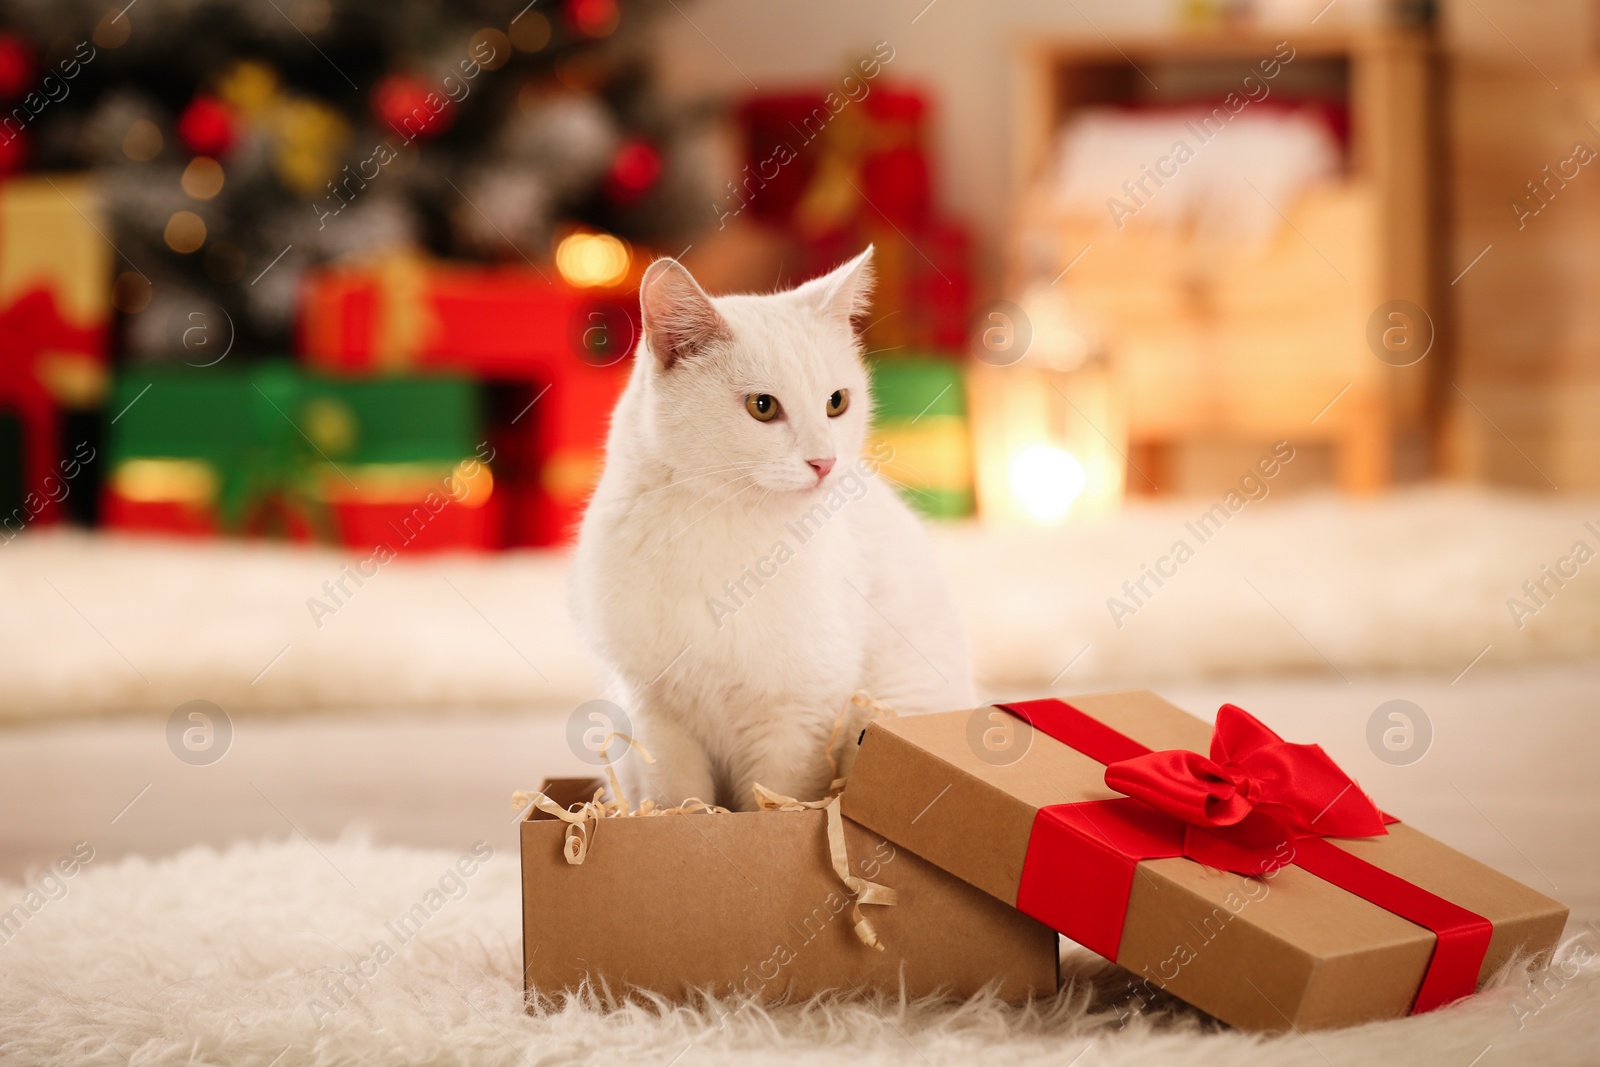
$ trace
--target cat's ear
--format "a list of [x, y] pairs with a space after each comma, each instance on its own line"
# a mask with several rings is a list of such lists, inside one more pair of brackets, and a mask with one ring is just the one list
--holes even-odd
[[646, 271], [641, 282], [641, 310], [647, 344], [665, 369], [670, 369], [681, 360], [691, 357], [712, 342], [730, 340], [732, 336], [729, 326], [688, 271], [675, 259], [663, 258], [655, 261]]
[[870, 244], [863, 252], [830, 273], [806, 283], [799, 291], [810, 294], [824, 314], [847, 323], [869, 310], [874, 279], [873, 261], [874, 247]]

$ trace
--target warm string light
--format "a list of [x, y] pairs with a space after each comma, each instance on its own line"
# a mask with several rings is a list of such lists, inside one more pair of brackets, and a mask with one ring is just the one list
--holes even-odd
[[449, 487], [452, 498], [461, 505], [475, 508], [485, 505], [494, 492], [494, 480], [489, 465], [470, 460], [460, 462], [453, 470]]
[[1008, 474], [1013, 496], [1032, 519], [1045, 524], [1057, 522], [1064, 518], [1087, 485], [1087, 472], [1078, 459], [1065, 450], [1047, 445], [1034, 445], [1019, 452], [1011, 461]]
[[618, 238], [608, 234], [578, 232], [565, 237], [557, 246], [555, 258], [558, 271], [569, 284], [581, 288], [617, 286], [627, 277], [632, 258], [629, 246]]
[[551, 41], [552, 29], [549, 19], [539, 12], [527, 10], [513, 21], [509, 28], [511, 42], [517, 50], [527, 53], [534, 53], [543, 49]]
[[181, 178], [181, 186], [187, 194], [195, 199], [206, 200], [214, 198], [222, 189], [225, 177], [223, 168], [216, 160], [206, 156], [197, 156], [188, 164]]
[[126, 43], [131, 35], [132, 19], [128, 14], [126, 9], [118, 10], [114, 8], [106, 11], [96, 25], [91, 38], [95, 46], [102, 48], [115, 49]]
[[207, 232], [205, 224], [199, 215], [189, 211], [178, 211], [171, 216], [164, 231], [165, 242], [174, 251], [185, 254], [195, 252], [204, 244]]
[[123, 140], [122, 149], [127, 158], [134, 162], [147, 162], [155, 158], [162, 150], [163, 138], [160, 129], [150, 120], [141, 118], [132, 123]]
[[152, 287], [148, 278], [136, 271], [125, 271], [118, 275], [113, 284], [112, 291], [112, 304], [120, 311], [127, 314], [134, 314], [143, 310], [150, 302], [152, 294]]
[[513, 42], [502, 31], [490, 27], [478, 30], [469, 40], [468, 52], [483, 69], [496, 70], [504, 66], [509, 60]]

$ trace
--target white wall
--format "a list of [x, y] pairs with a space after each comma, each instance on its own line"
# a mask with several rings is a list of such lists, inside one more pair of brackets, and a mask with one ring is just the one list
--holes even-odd
[[922, 85], [935, 99], [938, 194], [945, 208], [976, 226], [985, 265], [993, 269], [1006, 216], [1010, 153], [1011, 51], [1030, 34], [1095, 36], [1153, 30], [1169, 23], [1179, 0], [937, 0], [929, 7], [926, 0], [673, 0], [680, 11], [665, 10], [661, 23], [660, 60], [665, 87], [673, 94], [738, 96], [752, 92], [752, 83], [763, 91], [837, 83], [851, 61], [869, 52], [877, 41], [886, 41], [896, 50], [885, 76]]

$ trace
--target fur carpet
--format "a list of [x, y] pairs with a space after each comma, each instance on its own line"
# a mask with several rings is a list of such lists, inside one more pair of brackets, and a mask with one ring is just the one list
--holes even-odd
[[[1580, 931], [1565, 950], [1566, 965], [1532, 976], [1542, 992], [1534, 994], [1523, 971], [1508, 972], [1486, 993], [1436, 1014], [1341, 1031], [1254, 1038], [1222, 1029], [1177, 1003], [1153, 1008], [1122, 1023], [1110, 1007], [1115, 970], [1070, 954], [1065, 991], [1052, 1000], [1017, 1009], [978, 999], [965, 1003], [822, 1001], [765, 1009], [724, 1000], [691, 1009], [638, 1005], [604, 1012], [597, 998], [543, 1004], [533, 1016], [521, 1010], [518, 857], [497, 853], [408, 942], [398, 943], [385, 924], [417, 902], [459, 858], [453, 852], [379, 848], [352, 838], [315, 845], [296, 838], [286, 842], [191, 850], [167, 859], [89, 863], [0, 947], [0, 1064], [23, 1065], [227, 1064], [236, 1067], [350, 1064], [618, 1065], [725, 1064], [1073, 1064], [1308, 1065], [1427, 1063], [1472, 1067], [1518, 1063], [1594, 1064], [1600, 1048], [1600, 933]], [[358, 965], [371, 979], [351, 982], [342, 1007], [327, 990]], [[379, 939], [398, 946], [391, 960], [367, 964]], [[28, 886], [0, 881], [0, 900], [19, 900]]]
[[[1361, 503], [1315, 495], [1251, 502], [1204, 544], [1187, 529], [1214, 501], [1131, 506], [1117, 519], [1047, 531], [996, 531], [958, 523], [935, 530], [942, 561], [965, 618], [982, 694], [1064, 692], [1223, 674], [1411, 670], [1454, 677], [1471, 663], [1500, 666], [1592, 657], [1600, 646], [1600, 578], [1583, 565], [1530, 615], [1514, 620], [1507, 602], [1583, 542], [1600, 549], [1600, 500], [1428, 488]], [[199, 696], [232, 710], [349, 707], [574, 706], [596, 692], [596, 674], [570, 623], [564, 552], [421, 557], [393, 561], [326, 615], [307, 607], [353, 558], [330, 550], [223, 542], [195, 544], [32, 531], [0, 548], [0, 718], [22, 719], [133, 711], [165, 713]], [[1123, 591], [1183, 539], [1195, 554], [1158, 588], [1148, 579], [1136, 600]], [[1112, 616], [1113, 596], [1132, 610]]]

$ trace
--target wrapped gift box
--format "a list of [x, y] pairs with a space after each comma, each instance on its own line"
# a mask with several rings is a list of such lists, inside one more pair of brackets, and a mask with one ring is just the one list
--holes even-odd
[[497, 545], [499, 516], [488, 447], [483, 440], [478, 386], [464, 377], [437, 375], [356, 379], [310, 376], [304, 381], [299, 420], [326, 463], [320, 471], [319, 497], [327, 502], [338, 541], [350, 547], [369, 551], [383, 543], [399, 550], [484, 549]]
[[477, 388], [467, 380], [439, 376], [354, 380], [308, 375], [291, 365], [273, 363], [247, 371], [219, 369], [134, 372], [117, 382], [116, 403], [122, 414], [112, 429], [103, 514], [108, 527], [202, 537], [227, 531], [335, 541], [365, 552], [385, 543], [395, 551], [491, 547], [496, 535], [492, 475], [480, 446]]
[[299, 539], [310, 538], [310, 476], [295, 429], [273, 406], [297, 412], [298, 375], [291, 367], [274, 365], [249, 373], [221, 367], [202, 372], [180, 368], [126, 372], [115, 383], [110, 405], [120, 415], [110, 427], [107, 445], [109, 474], [103, 489], [102, 520], [108, 528], [186, 536], [208, 536], [258, 523]]
[[744, 163], [737, 182], [717, 193], [721, 211], [739, 215], [747, 205], [752, 217], [775, 226], [787, 227], [816, 175], [819, 153], [814, 143], [816, 133], [807, 130], [804, 124], [811, 120], [814, 128], [819, 108], [826, 114], [823, 92], [755, 93], [738, 107], [736, 117], [741, 133]]
[[936, 219], [915, 230], [897, 229], [869, 211], [858, 224], [805, 242], [801, 273], [815, 276], [831, 269], [871, 244], [874, 248], [873, 310], [865, 317], [863, 339], [869, 353], [920, 350], [956, 355], [966, 353], [975, 291], [971, 265], [970, 231], [960, 223]]
[[901, 485], [909, 502], [929, 517], [948, 518], [970, 515], [973, 505], [973, 462], [968, 425], [964, 366], [955, 360], [915, 354], [896, 353], [869, 363], [873, 394], [873, 442], [868, 449], [869, 454], [890, 456], [883, 463], [883, 471]]
[[963, 224], [940, 217], [935, 206], [935, 177], [928, 146], [932, 104], [923, 92], [878, 81], [868, 83], [868, 93], [833, 113], [824, 103], [827, 92], [754, 95], [739, 108], [746, 163], [737, 180], [721, 193], [716, 206], [724, 224], [748, 210], [751, 217], [787, 232], [799, 242], [800, 275], [816, 276], [857, 255], [868, 243], [876, 246], [874, 305], [864, 337], [871, 350], [915, 348], [950, 353], [964, 352], [974, 294], [971, 235]]
[[379, 266], [338, 268], [312, 274], [304, 289], [297, 328], [299, 348], [309, 366], [346, 376], [378, 377], [400, 373], [465, 374], [499, 388], [512, 402], [494, 406], [486, 432], [497, 453], [508, 457], [497, 483], [504, 524], [501, 540], [508, 546], [558, 544], [573, 533], [602, 467], [607, 417], [625, 385], [638, 333], [635, 292], [626, 285], [582, 289], [532, 269], [451, 265], [397, 256]]
[[852, 102], [829, 90], [751, 95], [737, 110], [745, 162], [737, 181], [723, 192], [721, 209], [737, 214], [747, 207], [761, 221], [813, 235], [841, 228], [878, 213], [894, 225], [915, 230], [929, 221], [933, 210], [933, 172], [928, 149], [928, 121], [932, 108], [926, 96], [916, 89], [890, 86], [881, 81], [865, 83], [867, 92]]
[[1547, 953], [1566, 924], [1567, 907], [1380, 813], [1315, 745], [1287, 745], [1241, 710], [1226, 705], [1213, 728], [1147, 692], [1136, 691], [895, 719], [868, 726], [842, 802], [845, 815], [1130, 970], [1133, 990], [1163, 989], [1239, 1028], [1268, 1031], [1349, 1025], [1434, 1009], [1471, 992], [1516, 952]]
[[[805, 997], [828, 990], [875, 990], [919, 996], [938, 992], [962, 998], [990, 985], [1010, 1001], [1053, 996], [1057, 987], [1057, 936], [1044, 926], [846, 819], [842, 823], [850, 870], [899, 894], [894, 905], [866, 907], [884, 950], [870, 949], [854, 932], [849, 892], [832, 867], [825, 810], [682, 814], [609, 818], [594, 829], [581, 864], [566, 860], [567, 824], [537, 809], [521, 825], [526, 990], [547, 994], [602, 983], [618, 995], [635, 988], [679, 1000], [698, 992], [751, 995], [765, 1001]], [[601, 782], [571, 779], [546, 782], [543, 793], [572, 809], [593, 796]]]
[[54, 521], [68, 495], [94, 480], [91, 474], [75, 485], [65, 472], [82, 472], [82, 456], [95, 454], [91, 444], [63, 439], [64, 409], [91, 409], [103, 400], [107, 384], [106, 347], [112, 251], [91, 220], [99, 217], [98, 203], [89, 186], [80, 179], [35, 177], [0, 180], [0, 536], [12, 535], [31, 524]]

